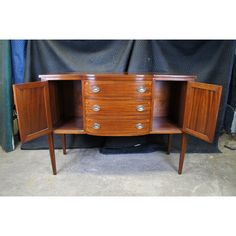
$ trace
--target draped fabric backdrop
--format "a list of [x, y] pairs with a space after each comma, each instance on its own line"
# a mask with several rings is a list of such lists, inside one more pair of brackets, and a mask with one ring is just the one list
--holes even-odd
[[[216, 132], [216, 137], [212, 145], [192, 137], [189, 138], [188, 151], [195, 152], [217, 152], [218, 139], [223, 122], [233, 64], [235, 46], [233, 41], [211, 40], [110, 40], [72, 40], [48, 41], [36, 40], [38, 41], [28, 41], [26, 66], [25, 81], [37, 81], [39, 74], [77, 72], [124, 72], [143, 73], [147, 72], [187, 74], [194, 74], [198, 76], [198, 81], [222, 85], [223, 89], [222, 97], [219, 115]], [[163, 141], [166, 138], [154, 135], [141, 137], [118, 138], [112, 137], [102, 138], [104, 137], [84, 136], [81, 135], [77, 137], [73, 136], [68, 137], [68, 145], [72, 147], [103, 146], [102, 152], [109, 152], [109, 149], [115, 152], [123, 152], [125, 147], [130, 147], [134, 149], [134, 145], [138, 143], [148, 146], [151, 142]], [[46, 148], [47, 146], [45, 137], [22, 146], [24, 148]], [[179, 149], [179, 137], [177, 134], [174, 139], [174, 148]], [[61, 146], [56, 138], [56, 147]]]
[[231, 80], [229, 94], [226, 109], [224, 122], [224, 126], [227, 132], [229, 133], [236, 134], [236, 57], [235, 55], [234, 62], [233, 71]]
[[0, 146], [7, 152], [14, 150], [14, 146], [13, 123], [13, 105], [12, 88], [12, 84], [11, 61], [11, 54], [10, 41], [8, 40], [0, 40]]
[[26, 51], [27, 41], [25, 40], [11, 40], [11, 44], [12, 54], [11, 52], [12, 58], [12, 66], [13, 78], [13, 82], [17, 84], [19, 83], [23, 83], [24, 81], [25, 63], [26, 55]]

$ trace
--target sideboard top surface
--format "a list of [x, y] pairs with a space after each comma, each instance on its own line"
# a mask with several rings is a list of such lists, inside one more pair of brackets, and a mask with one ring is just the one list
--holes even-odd
[[41, 78], [41, 80], [95, 80], [93, 79], [100, 80], [107, 80], [107, 79], [116, 81], [116, 79], [123, 80], [121, 79], [128, 80], [167, 80], [172, 81], [170, 80], [179, 81], [192, 81], [194, 80], [198, 77], [194, 75], [167, 74], [147, 73], [136, 73], [138, 74], [130, 73], [63, 73], [61, 74], [51, 74], [39, 75], [39, 78]]

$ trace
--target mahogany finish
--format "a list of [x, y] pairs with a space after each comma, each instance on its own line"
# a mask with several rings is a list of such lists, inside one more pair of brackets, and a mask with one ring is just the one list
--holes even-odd
[[181, 128], [179, 127], [167, 117], [155, 117], [153, 120], [152, 126], [152, 130], [149, 132], [152, 134], [181, 134], [182, 132]]
[[[87, 118], [86, 121], [86, 132], [89, 134], [103, 136], [135, 136], [148, 134], [150, 129], [150, 123], [149, 119], [145, 119], [141, 117], [115, 117], [113, 118], [106, 119], [96, 118]], [[95, 123], [100, 124], [100, 128], [98, 129], [94, 129], [93, 126]], [[138, 129], [136, 126], [140, 123], [143, 127], [142, 129]]]
[[150, 118], [151, 106], [151, 101], [149, 100], [147, 101], [143, 99], [131, 100], [124, 100], [122, 97], [120, 98], [117, 97], [114, 101], [114, 99], [106, 100], [108, 99], [86, 99], [85, 102], [85, 110], [86, 116], [95, 116], [99, 117], [103, 116], [106, 118], [112, 116], [144, 116], [148, 118]]
[[181, 142], [181, 150], [180, 154], [179, 163], [178, 174], [182, 174], [182, 172], [185, 156], [187, 144], [187, 136], [184, 132], [182, 135]]
[[167, 134], [168, 138], [167, 153], [170, 154], [172, 134], [182, 134], [182, 140], [178, 174], [181, 174], [183, 166], [187, 140], [186, 134], [192, 135], [209, 142], [213, 142], [221, 94], [221, 86], [207, 84], [194, 82], [197, 76], [179, 75], [162, 75], [149, 73], [145, 74], [85, 74], [72, 73], [68, 74], [40, 75], [42, 81], [13, 86], [14, 90], [14, 97], [18, 115], [19, 127], [22, 143], [47, 134], [48, 136], [49, 148], [53, 173], [56, 174], [56, 168], [53, 139], [53, 133], [61, 135], [63, 153], [66, 154], [66, 134], [86, 134], [104, 136], [133, 136], [151, 134]]
[[[100, 81], [92, 80], [90, 81], [85, 81], [84, 83], [85, 95], [86, 97], [91, 99], [96, 98], [104, 98], [102, 99], [117, 97], [121, 98], [136, 99], [149, 99], [151, 95], [152, 86], [152, 82], [146, 81], [140, 81], [136, 82], [130, 81]], [[138, 92], [138, 89], [142, 88], [142, 87], [147, 90], [146, 91], [142, 93]], [[93, 92], [93, 88], [94, 88], [96, 87], [101, 91], [95, 92]]]
[[220, 99], [222, 90], [222, 86], [193, 82], [188, 83], [187, 95], [184, 120], [183, 130], [188, 133], [196, 137], [208, 142], [213, 142], [218, 114], [220, 103]]
[[84, 134], [85, 132], [83, 128], [83, 122], [82, 118], [72, 117], [73, 118], [66, 119], [62, 121], [61, 122], [60, 124], [59, 122], [57, 127], [56, 125], [53, 129], [53, 132], [56, 134]]
[[61, 135], [61, 140], [63, 152], [64, 155], [66, 155], [66, 135], [64, 134]]
[[14, 97], [17, 110], [18, 122], [20, 131], [20, 135], [22, 142], [26, 142], [39, 137], [43, 135], [50, 134], [52, 130], [52, 125], [50, 111], [49, 99], [48, 82], [32, 82], [34, 83], [29, 83], [17, 85], [13, 86], [14, 92]]
[[169, 134], [168, 136], [168, 140], [167, 153], [169, 155], [171, 151], [172, 138], [172, 134]]
[[51, 163], [53, 174], [54, 175], [58, 174], [57, 173], [56, 166], [55, 154], [54, 149], [54, 140], [53, 135], [51, 132], [48, 136], [48, 142], [50, 155]]

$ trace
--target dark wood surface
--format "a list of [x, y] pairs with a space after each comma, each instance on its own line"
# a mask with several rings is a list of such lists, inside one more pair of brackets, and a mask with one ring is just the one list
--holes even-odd
[[[135, 82], [129, 81], [125, 82], [121, 81], [96, 81], [91, 80], [93, 81], [86, 81], [84, 84], [85, 96], [88, 98], [92, 99], [97, 98], [108, 99], [116, 97], [130, 99], [150, 99], [151, 95], [152, 87], [152, 82], [146, 81], [141, 81]], [[101, 90], [95, 94], [92, 90], [94, 86], [96, 86]], [[138, 89], [142, 87], [146, 88], [146, 92], [142, 93], [138, 92]]]
[[85, 134], [85, 132], [83, 126], [83, 119], [79, 117], [72, 117], [64, 120], [59, 124], [53, 128], [55, 129], [52, 131], [56, 134]]
[[[100, 117], [102, 116], [107, 118], [111, 116], [144, 116], [148, 118], [150, 118], [151, 105], [151, 101], [149, 100], [125, 100], [122, 98], [118, 98], [109, 100], [105, 99], [86, 99], [85, 102], [85, 108], [86, 116], [96, 116]], [[94, 111], [94, 106], [99, 106], [100, 111]], [[144, 111], [138, 111], [139, 106], [143, 106]]]
[[61, 86], [59, 86], [58, 82], [52, 81], [50, 81], [48, 82], [49, 88], [50, 106], [51, 110], [51, 116], [53, 128], [56, 124], [60, 123], [63, 117], [63, 108], [61, 104], [63, 104], [62, 93], [63, 95], [62, 91]]
[[33, 82], [29, 83], [17, 85], [13, 85], [14, 97], [17, 112], [21, 141], [26, 142], [47, 134], [52, 133], [52, 126], [49, 97], [48, 82]]
[[[103, 136], [136, 136], [141, 135], [148, 134], [150, 130], [150, 121], [149, 119], [145, 119], [141, 117], [116, 117], [107, 119], [97, 118], [99, 117], [90, 118], [90, 117], [86, 119], [86, 132], [89, 134]], [[100, 124], [101, 127], [98, 129], [94, 129], [93, 126], [96, 123]], [[144, 126], [143, 127], [142, 129], [138, 129], [137, 130], [136, 125], [140, 123]]]
[[153, 72], [149, 72], [151, 73], [141, 73], [137, 74], [129, 73], [75, 73], [57, 74], [53, 74], [39, 75], [39, 78], [41, 78], [41, 80], [88, 80], [119, 80], [117, 81], [126, 80], [124, 81], [131, 80], [143, 80], [148, 81], [146, 80], [153, 81], [151, 80], [182, 81], [192, 81], [194, 80], [198, 77], [194, 75], [186, 75], [166, 74], [160, 74]]
[[52, 133], [48, 134], [48, 140], [49, 150], [51, 163], [53, 174], [54, 175], [58, 174], [57, 173], [56, 164], [55, 156], [54, 145], [54, 139]]
[[167, 152], [168, 156], [169, 155], [171, 151], [172, 139], [172, 134], [168, 134], [168, 139]]
[[82, 95], [82, 88], [81, 81], [60, 81], [60, 83], [58, 83], [61, 88], [62, 94], [61, 92], [62, 100], [63, 111], [64, 117], [72, 117], [74, 116], [77, 117], [82, 117], [83, 115]]
[[178, 134], [182, 133], [181, 127], [179, 127], [167, 117], [155, 117], [153, 120], [152, 124], [152, 128], [150, 132], [150, 134]]
[[187, 136], [184, 132], [182, 135], [181, 142], [181, 148], [179, 162], [178, 174], [182, 174], [183, 167], [185, 156], [187, 145]]
[[[36, 82], [17, 85], [13, 85], [14, 93], [14, 98], [18, 115], [19, 128], [22, 142], [28, 141], [46, 134], [48, 135], [49, 150], [53, 172], [56, 175], [56, 166], [54, 150], [53, 133], [57, 134], [61, 134], [61, 138], [63, 153], [66, 154], [66, 134], [87, 134], [105, 136], [135, 136], [149, 134], [167, 134], [168, 138], [167, 153], [170, 154], [172, 134], [182, 134], [182, 140], [178, 174], [181, 174], [183, 166], [187, 142], [186, 137], [186, 133], [190, 134], [209, 142], [213, 141], [218, 113], [222, 88], [220, 86], [193, 82], [196, 76], [182, 75], [163, 75], [150, 73], [142, 74], [88, 74], [70, 73], [72, 74], [48, 75], [41, 75], [40, 77], [43, 82]], [[143, 106], [144, 111], [138, 111], [136, 106]], [[94, 109], [94, 105], [99, 105], [99, 110]], [[93, 91], [94, 86], [98, 87], [98, 91]], [[143, 92], [138, 91], [141, 88], [145, 88]]]
[[64, 156], [65, 154], [66, 156], [66, 134], [62, 134], [61, 137], [61, 142]]
[[186, 106], [185, 111], [183, 128], [184, 132], [185, 132], [203, 140], [208, 142], [212, 142], [214, 138], [215, 130], [220, 102], [222, 87], [217, 85], [208, 84], [195, 82], [189, 82], [187, 89]]

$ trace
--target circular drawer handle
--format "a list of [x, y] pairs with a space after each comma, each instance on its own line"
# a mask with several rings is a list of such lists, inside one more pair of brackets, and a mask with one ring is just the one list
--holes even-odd
[[136, 126], [137, 129], [143, 129], [144, 127], [145, 126], [141, 123], [137, 123]]
[[97, 93], [100, 92], [100, 88], [97, 86], [92, 86], [92, 91], [93, 93]]
[[93, 105], [92, 108], [93, 111], [97, 112], [101, 110], [101, 107], [98, 105]]
[[145, 88], [147, 87], [141, 86], [136, 90], [140, 93], [145, 93], [147, 89]]
[[101, 125], [98, 123], [94, 123], [92, 127], [94, 128], [92, 129], [100, 129]]
[[141, 112], [145, 110], [144, 106], [142, 105], [137, 105], [136, 108], [137, 111]]

